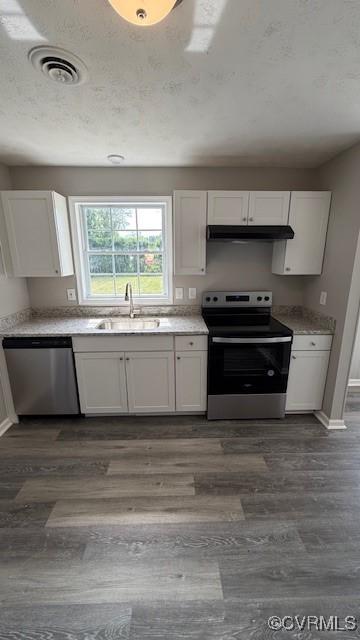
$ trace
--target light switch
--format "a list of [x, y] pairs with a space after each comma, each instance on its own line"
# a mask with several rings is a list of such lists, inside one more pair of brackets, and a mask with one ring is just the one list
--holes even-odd
[[67, 297], [68, 301], [75, 301], [77, 300], [76, 291], [75, 289], [67, 289]]
[[327, 292], [321, 292], [320, 299], [320, 304], [324, 306], [326, 305], [327, 301]]
[[184, 292], [183, 288], [175, 288], [175, 299], [178, 300], [182, 300], [184, 296]]
[[197, 295], [197, 289], [195, 288], [189, 288], [189, 299], [196, 299]]

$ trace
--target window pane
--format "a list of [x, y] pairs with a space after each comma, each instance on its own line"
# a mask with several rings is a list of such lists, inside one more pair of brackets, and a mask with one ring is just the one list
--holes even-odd
[[137, 212], [138, 216], [138, 229], [151, 229], [162, 230], [162, 209], [156, 208], [146, 208], [144, 209], [138, 208]]
[[143, 231], [139, 233], [139, 251], [148, 251], [152, 252], [157, 251], [162, 251], [162, 231], [149, 231], [147, 232]]
[[140, 275], [140, 293], [142, 296], [159, 295], [164, 295], [164, 288], [163, 275]]
[[116, 274], [128, 274], [137, 273], [137, 256], [131, 255], [125, 255], [121, 256], [115, 256], [115, 270]]
[[136, 232], [130, 231], [114, 231], [114, 251], [125, 251], [129, 252], [137, 249], [137, 236]]
[[97, 250], [101, 251], [108, 250], [112, 250], [112, 233], [110, 232], [97, 233], [89, 232], [88, 237], [88, 246], [89, 250]]
[[97, 233], [101, 233], [104, 231], [111, 231], [111, 222], [110, 209], [106, 207], [84, 207], [86, 215], [88, 230]]
[[128, 275], [124, 276], [120, 276], [116, 275], [116, 294], [122, 297], [125, 295], [125, 289], [128, 282], [132, 284], [133, 294], [135, 296], [139, 296], [138, 280], [138, 276], [130, 276]]
[[90, 287], [91, 295], [104, 296], [114, 296], [115, 294], [114, 280], [112, 276], [96, 276], [92, 275], [90, 278]]
[[119, 230], [131, 229], [136, 230], [136, 214], [135, 209], [131, 208], [116, 207], [112, 207], [111, 210], [112, 214], [112, 218], [113, 228]]
[[131, 282], [134, 296], [164, 296], [167, 291], [164, 274], [166, 270], [166, 259], [163, 232], [165, 205], [140, 205], [135, 199], [130, 203], [122, 203], [120, 198], [118, 203], [98, 204], [80, 204], [85, 235], [84, 258], [89, 290], [86, 294], [90, 297], [117, 297], [123, 299], [127, 282]]
[[111, 274], [112, 276], [113, 270], [113, 263], [112, 256], [104, 255], [89, 255], [89, 260], [90, 274]]
[[140, 255], [139, 261], [140, 265], [140, 273], [144, 273], [148, 274], [155, 273], [162, 273], [163, 269], [162, 258], [162, 254], [156, 254], [148, 253], [150, 254]]

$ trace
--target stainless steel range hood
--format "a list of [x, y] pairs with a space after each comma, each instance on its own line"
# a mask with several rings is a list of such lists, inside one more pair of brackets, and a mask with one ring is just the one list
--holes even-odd
[[207, 228], [207, 240], [210, 241], [240, 243], [251, 241], [262, 241], [271, 242], [277, 240], [284, 240], [293, 239], [295, 235], [293, 229], [289, 226], [283, 225], [275, 226], [237, 225], [239, 226], [221, 225], [209, 225]]

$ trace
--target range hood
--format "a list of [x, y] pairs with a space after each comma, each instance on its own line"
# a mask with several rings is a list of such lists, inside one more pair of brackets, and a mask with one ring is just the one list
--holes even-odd
[[265, 241], [269, 242], [277, 240], [284, 240], [293, 239], [295, 235], [293, 229], [289, 226], [284, 225], [274, 226], [269, 225], [265, 226], [249, 225], [238, 225], [234, 226], [226, 225], [209, 225], [207, 228], [207, 239], [211, 241], [241, 243], [251, 241]]

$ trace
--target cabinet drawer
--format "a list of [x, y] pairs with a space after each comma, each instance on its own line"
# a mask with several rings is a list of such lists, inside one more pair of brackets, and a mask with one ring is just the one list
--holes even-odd
[[333, 337], [332, 335], [312, 335], [295, 335], [294, 337], [292, 349], [301, 351], [324, 350], [331, 350], [331, 348]]
[[208, 347], [208, 339], [206, 335], [190, 336], [175, 336], [175, 351], [206, 351]]
[[170, 336], [139, 336], [133, 335], [131, 336], [116, 336], [82, 337], [73, 338], [73, 344], [74, 352], [105, 352], [128, 351], [173, 351], [174, 347], [174, 339]]

